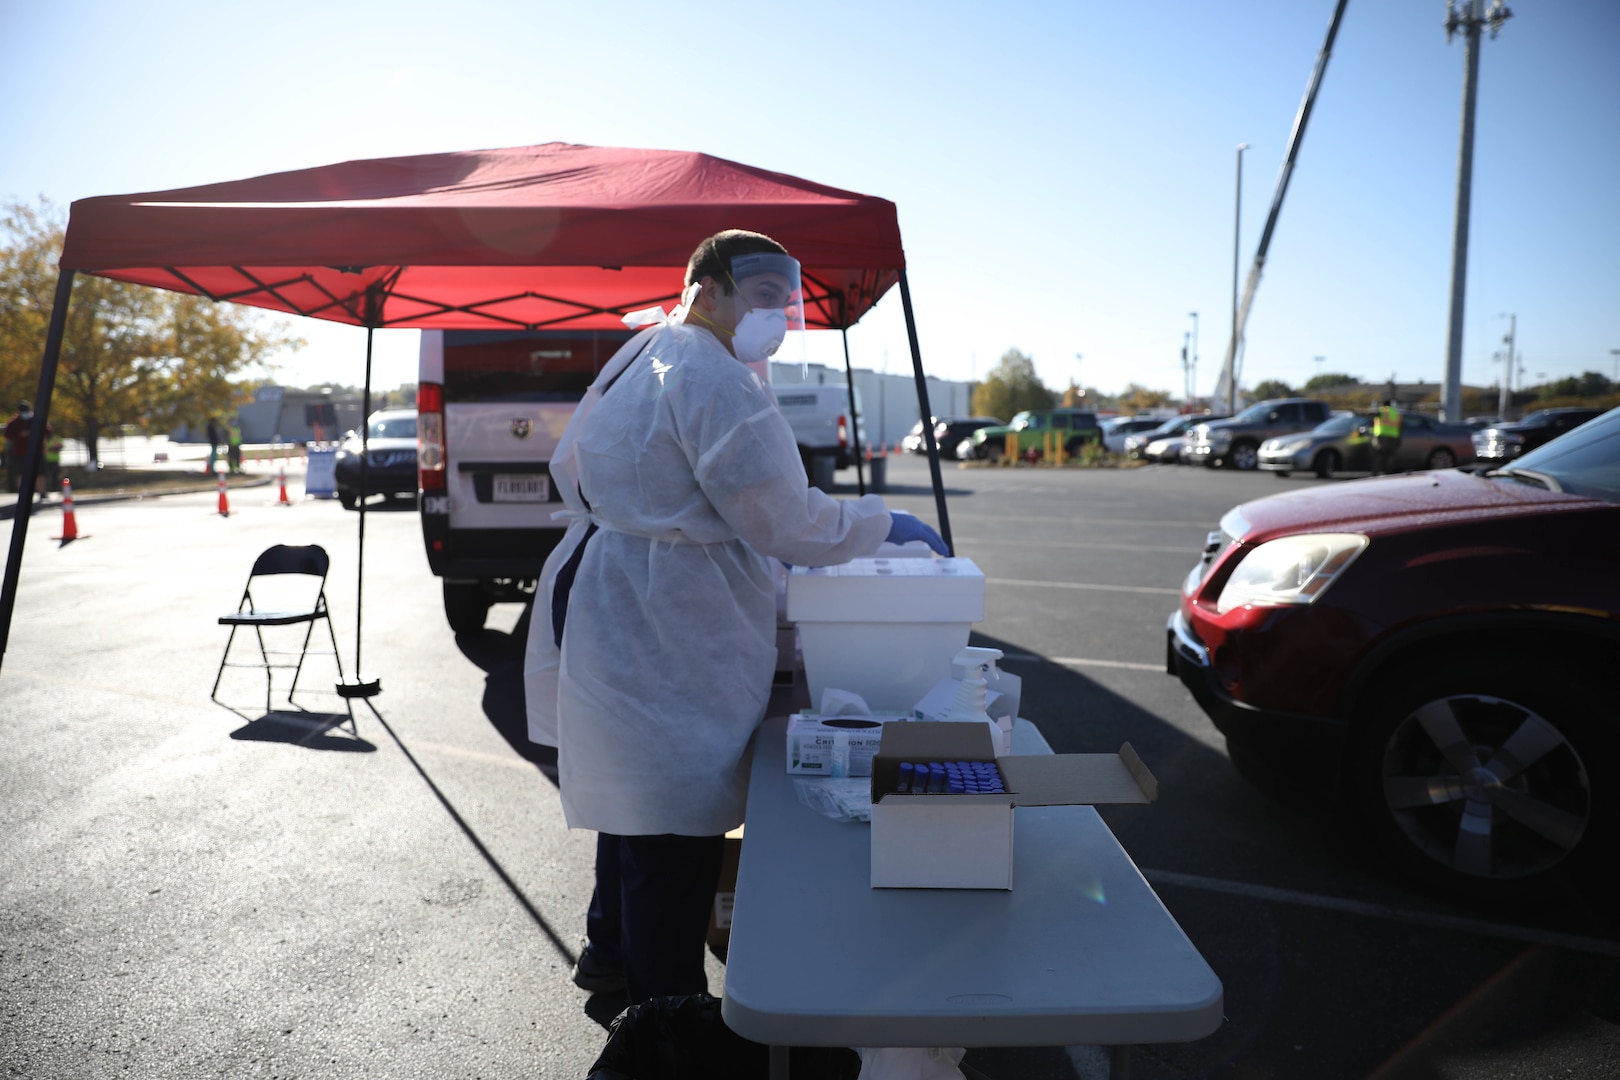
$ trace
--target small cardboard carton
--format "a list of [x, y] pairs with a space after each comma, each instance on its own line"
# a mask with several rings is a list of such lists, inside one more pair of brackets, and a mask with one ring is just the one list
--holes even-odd
[[706, 939], [707, 945], [716, 950], [725, 950], [728, 946], [734, 906], [736, 885], [741, 846], [745, 827], [740, 825], [726, 834], [722, 861], [721, 874], [711, 910], [711, 916]]
[[[918, 722], [886, 725], [881, 748], [872, 764], [871, 887], [1012, 889], [1015, 806], [1151, 803], [1157, 796], [1157, 782], [1127, 742], [1117, 754], [1021, 755], [995, 756], [989, 728], [982, 724]], [[897, 792], [901, 762], [988, 761], [999, 766], [1006, 794], [917, 794]]]
[[786, 736], [786, 769], [789, 774], [829, 777], [835, 774], [832, 768], [836, 741], [841, 735], [847, 747], [847, 777], [865, 777], [871, 775], [871, 761], [880, 748], [883, 730], [888, 722], [907, 719], [897, 714], [856, 717], [825, 717], [813, 714], [795, 713], [790, 716]]

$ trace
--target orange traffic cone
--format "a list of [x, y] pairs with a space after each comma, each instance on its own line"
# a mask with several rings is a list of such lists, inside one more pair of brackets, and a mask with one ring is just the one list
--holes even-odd
[[63, 525], [61, 535], [51, 538], [65, 543], [83, 538], [89, 538], [87, 534], [82, 537], [78, 530], [70, 482], [65, 477], [62, 482], [63, 486]]
[[218, 482], [218, 514], [223, 517], [228, 517], [230, 512], [227, 494], [227, 484], [225, 474], [220, 474]]
[[285, 470], [285, 465], [280, 469], [279, 476], [279, 493], [277, 501], [277, 505], [291, 506], [286, 487]]

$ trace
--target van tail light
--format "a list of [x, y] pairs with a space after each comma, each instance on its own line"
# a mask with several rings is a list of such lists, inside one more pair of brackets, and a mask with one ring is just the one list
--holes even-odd
[[418, 450], [419, 488], [425, 492], [445, 491], [446, 487], [445, 469], [447, 457], [444, 436], [443, 392], [441, 384], [421, 383], [418, 389]]
[[844, 415], [840, 415], [837, 419], [837, 438], [840, 449], [847, 449], [849, 445], [849, 435], [847, 419]]

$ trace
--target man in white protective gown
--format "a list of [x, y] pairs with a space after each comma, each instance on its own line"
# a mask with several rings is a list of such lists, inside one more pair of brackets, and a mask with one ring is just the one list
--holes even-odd
[[873, 554], [884, 541], [924, 540], [945, 555], [938, 533], [912, 515], [889, 511], [878, 496], [837, 500], [809, 486], [793, 435], [762, 376], [787, 333], [803, 331], [799, 266], [776, 241], [759, 234], [730, 229], [701, 242], [689, 262], [681, 305], [667, 318], [658, 309], [638, 316], [654, 323], [626, 344], [600, 373], [571, 419], [550, 467], [567, 509], [568, 533], [546, 562], [531, 623], [525, 674], [531, 740], [557, 746], [561, 798], [568, 826], [598, 831], [595, 888], [573, 981], [591, 992], [627, 991], [631, 1002], [706, 991], [703, 953], [709, 913], [718, 880], [725, 833], [743, 821], [748, 770], [744, 751], [764, 714], [775, 666], [775, 586], [767, 555], [797, 565], [829, 565]]

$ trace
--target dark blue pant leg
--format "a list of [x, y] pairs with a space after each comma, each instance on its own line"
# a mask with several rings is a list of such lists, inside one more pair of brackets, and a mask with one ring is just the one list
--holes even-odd
[[621, 890], [620, 873], [622, 836], [599, 832], [595, 862], [595, 885], [586, 918], [586, 930], [591, 956], [602, 964], [611, 967], [621, 967]]
[[[620, 836], [621, 954], [631, 1004], [653, 998], [706, 992], [704, 955], [709, 918], [719, 879], [724, 847], [724, 836], [694, 837], [668, 835]], [[598, 871], [598, 890], [604, 887]]]

